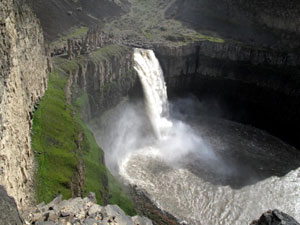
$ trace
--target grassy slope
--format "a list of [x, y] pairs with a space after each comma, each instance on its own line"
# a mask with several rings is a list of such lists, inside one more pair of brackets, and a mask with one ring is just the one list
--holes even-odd
[[65, 198], [71, 197], [70, 185], [70, 181], [73, 175], [77, 162], [75, 151], [77, 147], [75, 141], [79, 128], [72, 116], [71, 107], [66, 104], [64, 89], [66, 78], [60, 76], [56, 71], [50, 74], [49, 87], [41, 101], [39, 107], [34, 115], [32, 134], [32, 145], [35, 152], [38, 163], [37, 178], [37, 195], [38, 201], [44, 201], [48, 202], [60, 192]]
[[[171, 0], [168, 1], [164, 0], [129, 0], [132, 6], [130, 12], [115, 20], [110, 23], [106, 23], [104, 29], [108, 32], [114, 33], [117, 36], [126, 36], [130, 39], [133, 37], [146, 41], [153, 42], [162, 42], [171, 44], [176, 46], [185, 44], [196, 41], [206, 41], [222, 43], [226, 42], [215, 33], [207, 31], [200, 32], [184, 26], [180, 21], [165, 18], [164, 14], [166, 10], [172, 2]], [[172, 40], [168, 37], [176, 37]]]
[[71, 61], [60, 58], [55, 59], [55, 70], [50, 74], [49, 83], [49, 87], [41, 101], [39, 107], [34, 114], [32, 134], [32, 145], [36, 155], [38, 166], [36, 178], [37, 194], [37, 200], [48, 202], [52, 200], [57, 194], [61, 193], [64, 198], [71, 198], [71, 193], [70, 184], [77, 164], [77, 160], [80, 155], [76, 150], [77, 148], [76, 143], [79, 133], [83, 133], [83, 157], [85, 165], [86, 176], [84, 192], [86, 194], [91, 191], [96, 193], [97, 200], [99, 204], [106, 204], [107, 202], [111, 204], [118, 204], [128, 215], [134, 215], [135, 211], [132, 202], [125, 193], [123, 188], [109, 172], [103, 163], [104, 159], [103, 151], [97, 145], [93, 135], [82, 121], [78, 111], [87, 99], [86, 93], [76, 100], [75, 107], [67, 104], [64, 89], [66, 84], [68, 72], [77, 68], [79, 63], [83, 58]]
[[74, 27], [69, 30], [66, 32], [67, 34], [63, 36], [64, 35], [60, 35], [60, 37], [55, 41], [51, 43], [51, 49], [58, 48], [59, 48], [63, 47], [65, 43], [66, 43], [68, 39], [75, 39], [79, 40], [87, 34], [88, 28], [89, 27], [83, 26], [79, 27]]

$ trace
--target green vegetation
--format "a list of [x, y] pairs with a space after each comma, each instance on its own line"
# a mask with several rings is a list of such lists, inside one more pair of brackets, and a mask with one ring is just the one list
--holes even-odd
[[82, 27], [74, 27], [70, 29], [70, 30], [66, 32], [66, 35], [61, 35], [56, 41], [51, 44], [52, 48], [59, 47], [69, 39], [80, 39], [85, 36], [88, 30], [88, 27], [84, 26], [80, 26]]
[[83, 122], [77, 113], [76, 120], [81, 127], [84, 134], [83, 141], [83, 158], [85, 166], [85, 174], [86, 172], [84, 191], [86, 196], [90, 192], [95, 192], [97, 201], [100, 204], [106, 204], [106, 200], [105, 196], [108, 196], [109, 192], [107, 185], [107, 171], [104, 162], [104, 154], [102, 150], [98, 146], [95, 140], [93, 135], [86, 126]]
[[[131, 215], [135, 214], [134, 206], [121, 185], [110, 173], [105, 166], [104, 161], [104, 153], [98, 146], [93, 135], [88, 128], [83, 122], [79, 114], [80, 109], [85, 106], [88, 101], [88, 95], [82, 91], [80, 96], [73, 102], [73, 105], [69, 105], [65, 96], [65, 87], [69, 72], [78, 69], [84, 59], [80, 58], [72, 60], [67, 60], [58, 56], [54, 61], [55, 70], [50, 74], [47, 91], [42, 99], [38, 108], [34, 113], [32, 135], [32, 146], [35, 153], [38, 164], [36, 178], [37, 202], [48, 202], [61, 193], [65, 199], [72, 197], [71, 182], [80, 159], [84, 161], [85, 169], [85, 175], [84, 196], [91, 192], [95, 192], [98, 204], [118, 204], [127, 214]], [[94, 54], [101, 59], [104, 56], [111, 56], [118, 53], [121, 48], [116, 51], [116, 46], [107, 48]], [[78, 142], [81, 142], [81, 150], [78, 146]]]
[[41, 101], [39, 107], [34, 114], [32, 134], [32, 146], [35, 152], [38, 164], [36, 180], [37, 186], [37, 199], [39, 202], [43, 201], [48, 202], [52, 200], [57, 194], [61, 193], [65, 198], [69, 198], [72, 196], [70, 183], [77, 163], [76, 151], [77, 147], [75, 142], [80, 128], [72, 116], [71, 106], [67, 105], [64, 91], [64, 87], [66, 83], [66, 78], [59, 75], [58, 72], [52, 72], [50, 76], [48, 89]]
[[186, 42], [187, 41], [197, 41], [206, 40], [212, 42], [223, 43], [225, 42], [224, 39], [220, 38], [216, 36], [211, 36], [198, 33], [191, 33], [193, 34], [188, 34], [184, 36]]
[[120, 45], [119, 45], [113, 44], [115, 45], [108, 45], [93, 52], [92, 53], [90, 57], [92, 61], [98, 61], [110, 59], [113, 57], [119, 56], [126, 51], [128, 51], [128, 48], [124, 46]]
[[166, 42], [173, 46], [183, 45], [197, 41], [207, 41], [221, 43], [226, 42], [213, 32], [204, 31], [197, 31], [186, 26], [179, 21], [172, 19], [165, 18], [165, 12], [172, 2], [163, 0], [153, 0], [149, 1], [133, 0], [128, 0], [131, 4], [131, 11], [120, 18], [109, 23], [106, 23], [104, 29], [108, 33], [113, 33], [115, 36], [122, 37], [122, 36], [131, 40], [142, 40], [146, 42]]
[[127, 214], [131, 216], [136, 215], [136, 214], [133, 203], [128, 197], [128, 196], [119, 182], [109, 173], [108, 174], [109, 189], [110, 193], [109, 204], [116, 204], [120, 206]]

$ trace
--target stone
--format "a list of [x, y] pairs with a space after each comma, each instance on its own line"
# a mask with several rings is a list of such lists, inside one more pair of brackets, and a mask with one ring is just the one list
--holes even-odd
[[36, 225], [57, 225], [53, 222], [49, 221], [44, 221], [46, 222], [37, 222]]
[[106, 212], [108, 216], [113, 216], [118, 215], [125, 216], [125, 214], [119, 206], [115, 205], [107, 205], [105, 208], [105, 212]]
[[83, 223], [83, 225], [98, 225], [98, 224], [97, 220], [89, 218], [90, 219], [85, 219]]
[[94, 217], [101, 213], [101, 212], [103, 209], [104, 208], [99, 205], [93, 204], [95, 205], [93, 205], [89, 208], [88, 213], [89, 216]]
[[47, 210], [44, 213], [36, 212], [36, 208], [32, 207], [32, 212], [28, 211], [25, 212], [29, 215], [24, 218], [29, 218], [29, 224], [52, 225], [105, 225], [148, 225], [152, 225], [152, 222], [147, 218], [138, 216], [132, 217], [127, 216], [124, 212], [119, 206], [115, 205], [108, 205], [104, 207], [99, 205], [92, 202], [90, 198], [80, 198], [80, 197], [67, 200], [61, 200], [60, 195], [47, 205], [42, 206]]
[[31, 221], [40, 222], [44, 221], [45, 215], [44, 217], [45, 213], [44, 215], [41, 213], [37, 213], [32, 215], [34, 216], [31, 218]]
[[57, 220], [59, 216], [58, 216], [57, 212], [53, 211], [50, 211], [48, 215], [47, 221], [48, 220], [49, 221], [53, 221]]
[[91, 192], [89, 192], [88, 197], [93, 203], [97, 203], [97, 201], [95, 193]]
[[133, 218], [132, 216], [132, 219], [135, 224], [144, 225], [153, 225], [153, 224], [151, 220], [145, 217], [138, 216], [134, 216]]
[[23, 221], [19, 214], [15, 200], [11, 197], [8, 196], [6, 191], [5, 190], [1, 185], [0, 188], [0, 223], [1, 221], [4, 222], [5, 220], [5, 224], [20, 225], [24, 224], [23, 223]]
[[300, 225], [295, 219], [288, 215], [275, 209], [276, 210], [271, 211], [271, 210], [264, 213], [259, 219], [259, 220], [254, 221], [249, 225]]
[[62, 195], [59, 195], [51, 201], [48, 205], [49, 210], [50, 208], [54, 208], [54, 206], [55, 206], [61, 202], [62, 200]]

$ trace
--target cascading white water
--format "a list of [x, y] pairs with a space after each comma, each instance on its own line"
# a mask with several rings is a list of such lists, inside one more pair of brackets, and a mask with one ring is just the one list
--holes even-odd
[[147, 113], [152, 125], [156, 136], [160, 139], [162, 138], [162, 133], [172, 126], [172, 122], [167, 119], [168, 113], [168, 102], [166, 85], [164, 80], [163, 73], [158, 60], [152, 50], [138, 49], [134, 49], [134, 57], [135, 65], [134, 67], [137, 72], [143, 87], [144, 92], [145, 96], [145, 100], [147, 111]]
[[[300, 169], [297, 169], [282, 177], [269, 176], [269, 171], [285, 170], [285, 162], [299, 163], [300, 154], [297, 155], [293, 149], [261, 132], [232, 122], [216, 119], [209, 120], [205, 117], [188, 118], [185, 122], [169, 118], [167, 93], [162, 70], [152, 50], [134, 49], [135, 68], [143, 85], [147, 114], [157, 138], [149, 133], [148, 120], [144, 114], [144, 104], [129, 102], [125, 100], [112, 110], [103, 115], [99, 124], [93, 122], [90, 126], [98, 141], [105, 151], [106, 163], [111, 170], [122, 177], [123, 181], [132, 185], [146, 193], [157, 207], [170, 213], [179, 219], [187, 221], [190, 225], [201, 224], [210, 225], [221, 224], [228, 225], [249, 224], [252, 219], [257, 218], [267, 209], [279, 209], [299, 219], [300, 203], [299, 199]], [[229, 186], [242, 178], [249, 179], [249, 174], [254, 181], [250, 184], [239, 189]], [[267, 175], [262, 181], [256, 174], [257, 170], [259, 175], [264, 170]], [[176, 115], [173, 105], [171, 115]], [[228, 183], [222, 183], [227, 180], [231, 181]], [[183, 104], [177, 103], [177, 107]], [[255, 170], [252, 174], [252, 166]]]

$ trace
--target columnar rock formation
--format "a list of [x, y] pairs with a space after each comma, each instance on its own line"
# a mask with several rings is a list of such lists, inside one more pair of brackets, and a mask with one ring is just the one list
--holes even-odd
[[[97, 27], [94, 27], [89, 29], [86, 35], [80, 40], [72, 39], [68, 39], [67, 42], [67, 49], [68, 59], [72, 59], [75, 57], [77, 57], [82, 54], [88, 54], [95, 50], [111, 44], [119, 44], [120, 40], [112, 35], [113, 34], [107, 34], [103, 32], [101, 28]], [[65, 50], [61, 49], [60, 53], [64, 51]], [[53, 55], [57, 55], [54, 52]]]
[[217, 111], [227, 118], [252, 124], [257, 127], [265, 129], [294, 145], [300, 147], [299, 136], [300, 121], [298, 115], [300, 112], [300, 106], [299, 99], [300, 95], [299, 86], [299, 68], [300, 58], [298, 54], [247, 45], [242, 43], [230, 41], [224, 43], [210, 42], [206, 41], [204, 42], [192, 43], [176, 47], [160, 46], [155, 46], [155, 51], [163, 69], [169, 91], [177, 94], [181, 92], [192, 92], [203, 100], [207, 97], [211, 99], [219, 107]]
[[[119, 103], [119, 101], [129, 93], [135, 85], [137, 81], [137, 75], [133, 69], [133, 53], [132, 49], [122, 46], [114, 45], [110, 45], [93, 53], [78, 64], [77, 68], [70, 72], [67, 88], [69, 88], [67, 99], [77, 98], [80, 94], [85, 93], [87, 96], [87, 100], [83, 108], [82, 115], [85, 120], [89, 119], [110, 108]], [[110, 50], [113, 53], [109, 53]]]
[[0, 52], [1, 56], [0, 61], [0, 143], [0, 184], [4, 186], [9, 194], [15, 198], [19, 208], [30, 203], [33, 191], [34, 156], [31, 148], [30, 137], [30, 133], [32, 122], [32, 114], [35, 105], [43, 94], [47, 86], [47, 74], [48, 70], [46, 52], [45, 54], [43, 35], [38, 22], [28, 6], [23, 1], [17, 0], [8, 0], [0, 2]]

